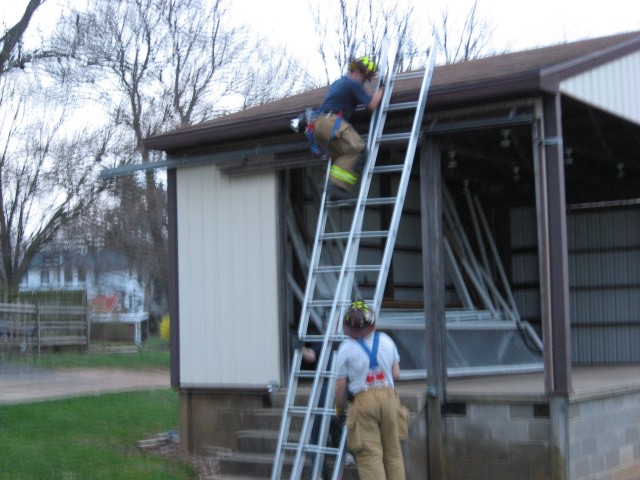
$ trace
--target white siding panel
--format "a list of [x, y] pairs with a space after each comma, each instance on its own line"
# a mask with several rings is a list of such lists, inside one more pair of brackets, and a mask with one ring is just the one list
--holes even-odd
[[203, 386], [261, 386], [280, 379], [279, 348], [277, 237], [277, 184], [274, 172], [238, 177], [223, 176], [213, 165], [180, 169], [177, 176], [178, 214], [178, 244], [180, 315], [180, 376], [182, 385]]
[[563, 81], [560, 86], [561, 92], [616, 115], [640, 125], [640, 90], [638, 86], [640, 79], [640, 53], [635, 53], [622, 58]]

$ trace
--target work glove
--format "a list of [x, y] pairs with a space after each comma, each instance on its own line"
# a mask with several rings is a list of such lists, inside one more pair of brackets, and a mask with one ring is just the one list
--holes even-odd
[[346, 413], [344, 409], [345, 408], [340, 408], [336, 406], [335, 409], [336, 416], [338, 420], [341, 424], [344, 424], [346, 420]]
[[290, 337], [290, 346], [291, 350], [296, 350], [300, 349], [304, 346], [304, 342], [299, 339], [299, 338], [295, 336], [291, 336], [293, 337]]

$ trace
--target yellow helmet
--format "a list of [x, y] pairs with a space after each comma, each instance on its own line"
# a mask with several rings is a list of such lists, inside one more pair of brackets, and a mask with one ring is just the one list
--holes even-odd
[[354, 300], [343, 318], [343, 328], [346, 334], [353, 338], [363, 338], [373, 331], [375, 328], [376, 319], [375, 314], [371, 308], [362, 301]]
[[358, 70], [363, 73], [366, 79], [369, 80], [375, 76], [378, 67], [375, 63], [369, 56], [364, 56], [356, 59], [351, 59], [349, 63], [349, 71], [353, 71]]

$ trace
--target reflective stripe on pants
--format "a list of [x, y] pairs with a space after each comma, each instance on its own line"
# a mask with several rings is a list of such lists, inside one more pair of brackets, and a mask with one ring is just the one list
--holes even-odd
[[333, 139], [331, 136], [338, 116], [334, 114], [328, 115], [322, 115], [315, 120], [314, 137], [318, 145], [328, 145], [328, 151], [329, 155], [333, 160], [332, 169], [330, 173], [330, 181], [334, 184], [345, 190], [350, 190], [357, 183], [358, 175], [354, 168], [360, 159], [361, 154], [367, 145], [351, 124], [343, 119], [335, 132]]

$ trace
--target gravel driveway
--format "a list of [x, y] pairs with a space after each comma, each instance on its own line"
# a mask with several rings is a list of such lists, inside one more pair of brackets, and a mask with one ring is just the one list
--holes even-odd
[[170, 377], [169, 372], [157, 371], [135, 371], [103, 368], [97, 369], [59, 369], [51, 370], [16, 364], [10, 364], [0, 361], [0, 404], [8, 404], [25, 403], [112, 392], [119, 392], [170, 388]]

